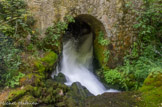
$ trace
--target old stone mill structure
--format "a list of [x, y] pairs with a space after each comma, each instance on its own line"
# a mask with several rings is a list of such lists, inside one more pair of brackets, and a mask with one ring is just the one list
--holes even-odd
[[41, 34], [42, 38], [43, 37], [45, 32], [48, 27], [52, 26], [53, 22], [57, 22], [58, 21], [63, 20], [66, 15], [71, 15], [78, 19], [79, 20], [83, 21], [89, 25], [93, 31], [96, 38], [100, 31], [103, 31], [105, 35], [105, 38], [109, 40], [110, 44], [106, 47], [101, 47], [96, 43], [96, 39], [94, 39], [94, 51], [96, 54], [97, 58], [102, 65], [104, 59], [100, 56], [104, 56], [102, 52], [106, 49], [110, 51], [109, 58], [107, 65], [112, 68], [117, 65], [121, 64], [123, 56], [127, 51], [130, 51], [130, 47], [132, 43], [136, 40], [136, 32], [133, 27], [133, 26], [136, 22], [136, 15], [134, 11], [138, 9], [141, 5], [141, 0], [26, 0], [28, 4], [28, 7], [31, 12], [36, 20], [35, 28], [37, 28]]

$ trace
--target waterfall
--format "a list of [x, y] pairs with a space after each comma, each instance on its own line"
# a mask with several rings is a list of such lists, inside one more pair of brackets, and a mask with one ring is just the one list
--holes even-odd
[[96, 95], [101, 94], [105, 92], [116, 92], [116, 90], [110, 89], [111, 90], [106, 90], [106, 88], [104, 86], [97, 78], [92, 72], [93, 72], [93, 64], [92, 66], [93, 56], [93, 36], [91, 32], [90, 34], [86, 34], [80, 37], [79, 41], [72, 37], [70, 39], [63, 43], [63, 55], [61, 63], [61, 67], [60, 71], [58, 68], [56, 72], [60, 72], [64, 74], [66, 78], [67, 82], [64, 84], [69, 85], [70, 85], [75, 82], [79, 82], [89, 90], [92, 94]]

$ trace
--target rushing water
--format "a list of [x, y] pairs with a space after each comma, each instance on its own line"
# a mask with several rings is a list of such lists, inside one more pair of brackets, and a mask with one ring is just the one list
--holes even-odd
[[116, 90], [110, 89], [111, 90], [106, 90], [106, 89], [103, 85], [96, 77], [92, 72], [93, 70], [92, 62], [93, 60], [93, 47], [92, 43], [93, 37], [92, 39], [92, 34], [88, 34], [83, 36], [79, 39], [79, 42], [73, 38], [69, 39], [68, 41], [64, 42], [63, 47], [63, 56], [61, 64], [61, 68], [60, 72], [57, 68], [57, 72], [63, 73], [66, 77], [67, 82], [64, 84], [69, 85], [70, 85], [74, 82], [79, 82], [89, 90], [92, 94], [96, 95], [101, 94], [105, 92], [116, 92]]

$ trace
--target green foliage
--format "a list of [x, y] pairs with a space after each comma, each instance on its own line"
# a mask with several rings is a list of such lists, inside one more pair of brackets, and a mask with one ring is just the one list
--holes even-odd
[[41, 58], [36, 60], [37, 61], [34, 61], [35, 70], [39, 75], [44, 77], [45, 75], [45, 73], [50, 73], [47, 71], [51, 71], [52, 70], [54, 65], [58, 59], [58, 58], [57, 54], [52, 51], [48, 51], [50, 52], [46, 52], [46, 55], [45, 53], [44, 57]]
[[104, 56], [104, 60], [105, 64], [107, 61], [108, 63], [109, 57], [110, 52], [107, 50], [106, 50], [103, 52]]
[[98, 43], [103, 46], [105, 46], [109, 45], [110, 41], [104, 38], [104, 34], [101, 30], [99, 33], [98, 39]]
[[12, 91], [11, 91], [8, 98], [8, 102], [13, 102], [18, 99], [22, 97], [24, 94], [25, 96], [26, 90], [14, 90]]
[[162, 39], [161, 37], [162, 31], [162, 25], [161, 27], [162, 21], [162, 5], [160, 0], [144, 0], [144, 4], [142, 8], [141, 6], [141, 11], [137, 12], [137, 13], [139, 17], [137, 19], [138, 23], [133, 26], [139, 30], [139, 40], [140, 40], [146, 43], [151, 43], [149, 42], [156, 44], [160, 43], [156, 41], [160, 41], [158, 40]]
[[109, 54], [110, 54], [109, 50], [107, 50], [107, 46], [109, 45], [110, 41], [109, 40], [104, 38], [104, 33], [101, 31], [100, 31], [97, 39], [99, 44], [105, 48], [106, 49], [102, 52], [104, 57], [103, 60], [104, 63], [106, 64], [108, 62], [109, 58]]
[[32, 35], [32, 25], [34, 24], [34, 20], [33, 19], [29, 13], [26, 9], [27, 6], [25, 2], [23, 1], [25, 0], [1, 0], [0, 3], [0, 33], [1, 31], [4, 35], [12, 37], [12, 38], [17, 41], [15, 42], [24, 43], [24, 39], [22, 38], [26, 38], [27, 35], [30, 34]]
[[122, 88], [127, 89], [126, 80], [126, 78], [124, 78], [123, 74], [117, 71], [119, 70], [116, 69], [112, 69], [104, 72], [105, 79], [108, 84], [113, 85], [120, 86], [120, 89], [124, 89]]
[[[30, 14], [29, 13], [26, 9], [27, 6], [24, 0], [1, 0], [0, 3], [0, 54], [0, 61], [1, 59], [0, 66], [0, 86], [5, 86], [14, 87], [14, 86], [19, 84], [19, 79], [25, 75], [19, 71], [19, 65], [21, 64], [20, 53], [21, 52], [19, 48], [18, 50], [18, 46], [21, 47], [23, 47], [25, 43], [26, 42], [24, 42], [28, 34], [33, 35], [32, 28], [34, 21]], [[31, 46], [28, 48], [31, 49]]]
[[[152, 50], [151, 52], [152, 46], [153, 45], [148, 45], [150, 46], [145, 47], [145, 49], [143, 49], [143, 54], [142, 52], [140, 56], [138, 56], [137, 51], [132, 51], [132, 53], [126, 56], [124, 61], [124, 65], [121, 66], [114, 69], [112, 69], [104, 71], [104, 75], [106, 82], [110, 85], [115, 85], [119, 87], [119, 89], [130, 90], [136, 90], [140, 87], [141, 87], [144, 81], [150, 73], [158, 70], [158, 71], [162, 69], [161, 64], [162, 66], [162, 59], [158, 57], [157, 58], [155, 57], [156, 55]], [[121, 81], [119, 82], [114, 82], [116, 81]], [[134, 48], [133, 50], [135, 50]]]
[[138, 38], [137, 42], [134, 43], [131, 48], [131, 53], [129, 53], [125, 56], [123, 65], [118, 67], [114, 69], [106, 70], [104, 70], [104, 75], [106, 82], [110, 85], [116, 85], [120, 88], [118, 89], [131, 90], [136, 90], [140, 87], [141, 87], [144, 81], [148, 76], [151, 72], [159, 71], [162, 69], [161, 64], [162, 66], [162, 59], [161, 40], [162, 28], [161, 23], [162, 15], [161, 13], [162, 7], [159, 0], [145, 0], [144, 3], [143, 7], [141, 7], [141, 11], [138, 11], [137, 13], [139, 17], [137, 18], [137, 22], [138, 22], [134, 27], [139, 30]]
[[161, 83], [162, 79], [162, 68], [160, 69], [153, 70], [155, 71], [151, 73], [150, 74], [145, 80], [143, 85], [139, 90], [141, 93], [142, 91], [142, 97], [145, 103], [145, 106], [150, 107], [158, 107], [158, 106], [160, 107], [161, 103], [162, 95], [162, 90], [161, 92], [162, 86], [162, 81]]
[[64, 21], [62, 21], [64, 22], [60, 21], [56, 23], [54, 23], [54, 25], [48, 28], [47, 28], [46, 32], [46, 36], [43, 41], [43, 45], [47, 45], [51, 47], [58, 47], [62, 44], [60, 44], [61, 35], [65, 33], [65, 31], [68, 27], [68, 23], [75, 22], [74, 18], [71, 16], [66, 16]]
[[20, 63], [21, 65], [20, 55], [19, 57], [20, 50], [16, 49], [13, 45], [12, 39], [5, 37], [7, 36], [1, 35], [0, 36], [0, 42], [1, 40], [0, 47], [0, 61], [1, 59], [0, 66], [0, 81], [1, 79], [0, 84], [2, 86], [7, 86], [14, 87], [14, 86], [19, 84], [19, 79], [25, 75], [23, 74], [19, 72], [18, 71]]
[[45, 63], [46, 63], [46, 67], [47, 66], [46, 68], [51, 68], [55, 63], [57, 61], [58, 57], [59, 56], [55, 53], [51, 51], [50, 51], [46, 53], [45, 57], [44, 57], [40, 60]]

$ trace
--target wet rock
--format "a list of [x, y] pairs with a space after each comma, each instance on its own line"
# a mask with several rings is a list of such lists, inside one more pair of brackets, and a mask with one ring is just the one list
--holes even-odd
[[74, 94], [76, 94], [76, 95], [84, 97], [92, 96], [94, 95], [90, 93], [86, 87], [82, 86], [79, 82], [76, 82], [72, 84], [71, 87], [70, 87]]
[[60, 73], [56, 76], [54, 76], [54, 80], [57, 82], [62, 83], [62, 84], [66, 82], [66, 79], [64, 74]]
[[118, 93], [105, 93], [101, 95], [96, 96], [92, 96], [86, 99], [85, 106], [83, 107], [135, 107], [137, 104], [137, 99], [138, 95], [137, 93], [129, 92], [122, 92]]
[[85, 103], [84, 103], [87, 97], [89, 96], [93, 96], [93, 94], [92, 94], [83, 86], [78, 82], [76, 82], [72, 84], [70, 88], [70, 91], [67, 93], [66, 98], [66, 102], [68, 107], [84, 106]]

